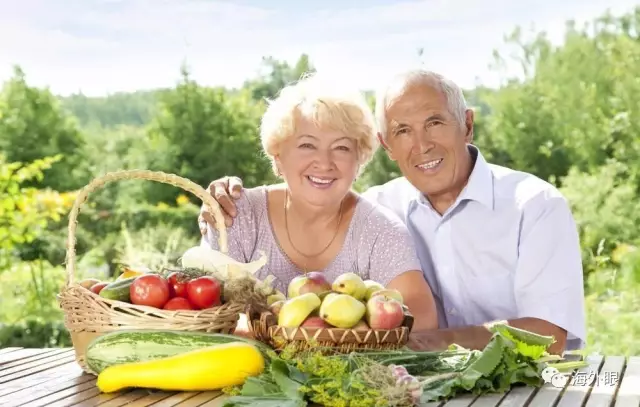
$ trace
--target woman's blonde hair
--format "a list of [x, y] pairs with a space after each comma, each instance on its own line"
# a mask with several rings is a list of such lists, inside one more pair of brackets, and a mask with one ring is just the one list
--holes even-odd
[[275, 174], [279, 175], [274, 159], [278, 153], [281, 143], [294, 135], [296, 131], [296, 122], [301, 118], [309, 120], [318, 128], [341, 132], [355, 140], [358, 156], [359, 170], [362, 171], [371, 158], [378, 145], [377, 132], [375, 118], [371, 109], [360, 91], [346, 89], [327, 78], [322, 78], [316, 75], [307, 75], [295, 83], [283, 88], [275, 99], [268, 102], [268, 107], [261, 120], [260, 134], [263, 150], [272, 162], [272, 167]]

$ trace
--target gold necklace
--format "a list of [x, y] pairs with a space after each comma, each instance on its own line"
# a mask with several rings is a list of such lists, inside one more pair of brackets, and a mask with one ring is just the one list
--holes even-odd
[[[337, 236], [341, 222], [343, 214], [343, 208], [344, 198], [340, 205], [339, 218], [337, 226], [334, 235], [327, 245], [320, 252], [313, 255], [308, 255], [302, 252], [296, 248], [292, 241], [289, 230], [288, 225], [287, 212], [288, 190], [285, 190], [284, 208], [285, 222], [285, 227], [289, 243], [291, 246], [297, 253], [306, 258], [313, 258], [317, 257], [325, 252], [332, 244]], [[305, 268], [306, 271], [306, 265]]]

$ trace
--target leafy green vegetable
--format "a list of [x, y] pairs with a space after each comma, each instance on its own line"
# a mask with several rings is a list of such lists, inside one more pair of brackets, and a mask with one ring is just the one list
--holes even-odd
[[275, 382], [286, 396], [294, 400], [303, 400], [302, 386], [308, 381], [309, 377], [295, 367], [288, 365], [284, 360], [274, 360], [270, 367], [272, 376]]
[[494, 333], [498, 333], [504, 337], [512, 341], [522, 355], [537, 359], [541, 357], [546, 352], [547, 348], [553, 344], [556, 340], [551, 336], [545, 336], [537, 334], [514, 327], [504, 323], [496, 323], [489, 326], [489, 330]]
[[[547, 354], [546, 350], [554, 341], [552, 337], [538, 335], [502, 324], [496, 324], [489, 328], [494, 332], [491, 340], [482, 351], [465, 349], [455, 345], [443, 352], [417, 352], [408, 350], [386, 351], [363, 351], [341, 354], [326, 355], [326, 349], [296, 353], [284, 351], [277, 357], [271, 358], [269, 367], [262, 376], [247, 380], [236, 396], [226, 400], [225, 407], [253, 406], [258, 407], [300, 407], [315, 403], [330, 407], [348, 407], [409, 406], [413, 405], [412, 397], [419, 397], [421, 403], [445, 400], [464, 393], [481, 394], [507, 391], [515, 384], [538, 386], [543, 383], [540, 373], [546, 366], [553, 366], [564, 372], [585, 366], [585, 362], [565, 361], [561, 358]], [[406, 384], [400, 384], [392, 373], [393, 366], [403, 366], [410, 375], [418, 378], [422, 393], [413, 396]]]
[[[523, 384], [531, 386], [539, 386], [544, 383], [539, 373], [548, 365], [564, 367], [565, 371], [585, 366], [586, 362], [567, 362], [549, 363], [558, 359], [547, 354], [546, 349], [554, 342], [553, 338], [525, 331], [503, 324], [495, 324], [490, 328], [494, 333], [493, 337], [480, 354], [472, 363], [463, 369], [457, 370], [455, 374], [445, 377], [440, 380], [424, 383], [421, 403], [441, 400], [450, 398], [460, 393], [469, 392], [478, 395], [488, 393], [502, 393], [508, 391], [514, 384]], [[474, 359], [473, 351], [469, 351], [470, 359]]]

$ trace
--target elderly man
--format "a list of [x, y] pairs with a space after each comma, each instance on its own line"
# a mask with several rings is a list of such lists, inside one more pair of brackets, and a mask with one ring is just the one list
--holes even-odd
[[[556, 342], [550, 350], [555, 353], [583, 347], [586, 337], [583, 289], [583, 276], [578, 233], [568, 203], [555, 187], [533, 175], [486, 163], [478, 148], [472, 145], [474, 114], [466, 105], [461, 89], [441, 75], [428, 71], [414, 70], [395, 77], [378, 94], [376, 104], [380, 143], [402, 171], [403, 177], [369, 189], [362, 195], [390, 209], [404, 221], [413, 236], [423, 269], [438, 304], [440, 329], [427, 332], [415, 332], [412, 336], [413, 346], [425, 349], [442, 349], [453, 343], [470, 348], [482, 348], [491, 337], [487, 324], [497, 320], [507, 320], [512, 326], [556, 337]], [[210, 190], [228, 214], [228, 223], [235, 214], [231, 198], [241, 187], [241, 181], [233, 176], [211, 182]], [[213, 222], [212, 217], [203, 212], [199, 221]]]

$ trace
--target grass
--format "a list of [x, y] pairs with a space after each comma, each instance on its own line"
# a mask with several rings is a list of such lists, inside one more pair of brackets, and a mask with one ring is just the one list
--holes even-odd
[[587, 354], [618, 355], [632, 356], [640, 355], [640, 304], [640, 285], [626, 287], [620, 290], [606, 290], [586, 295], [587, 327], [587, 345], [585, 350]]
[[585, 298], [587, 317], [587, 339], [586, 354], [616, 355], [633, 356], [640, 355], [640, 290], [640, 251], [634, 250], [626, 254], [617, 264], [609, 262], [590, 276], [587, 281], [589, 289], [586, 293]]

